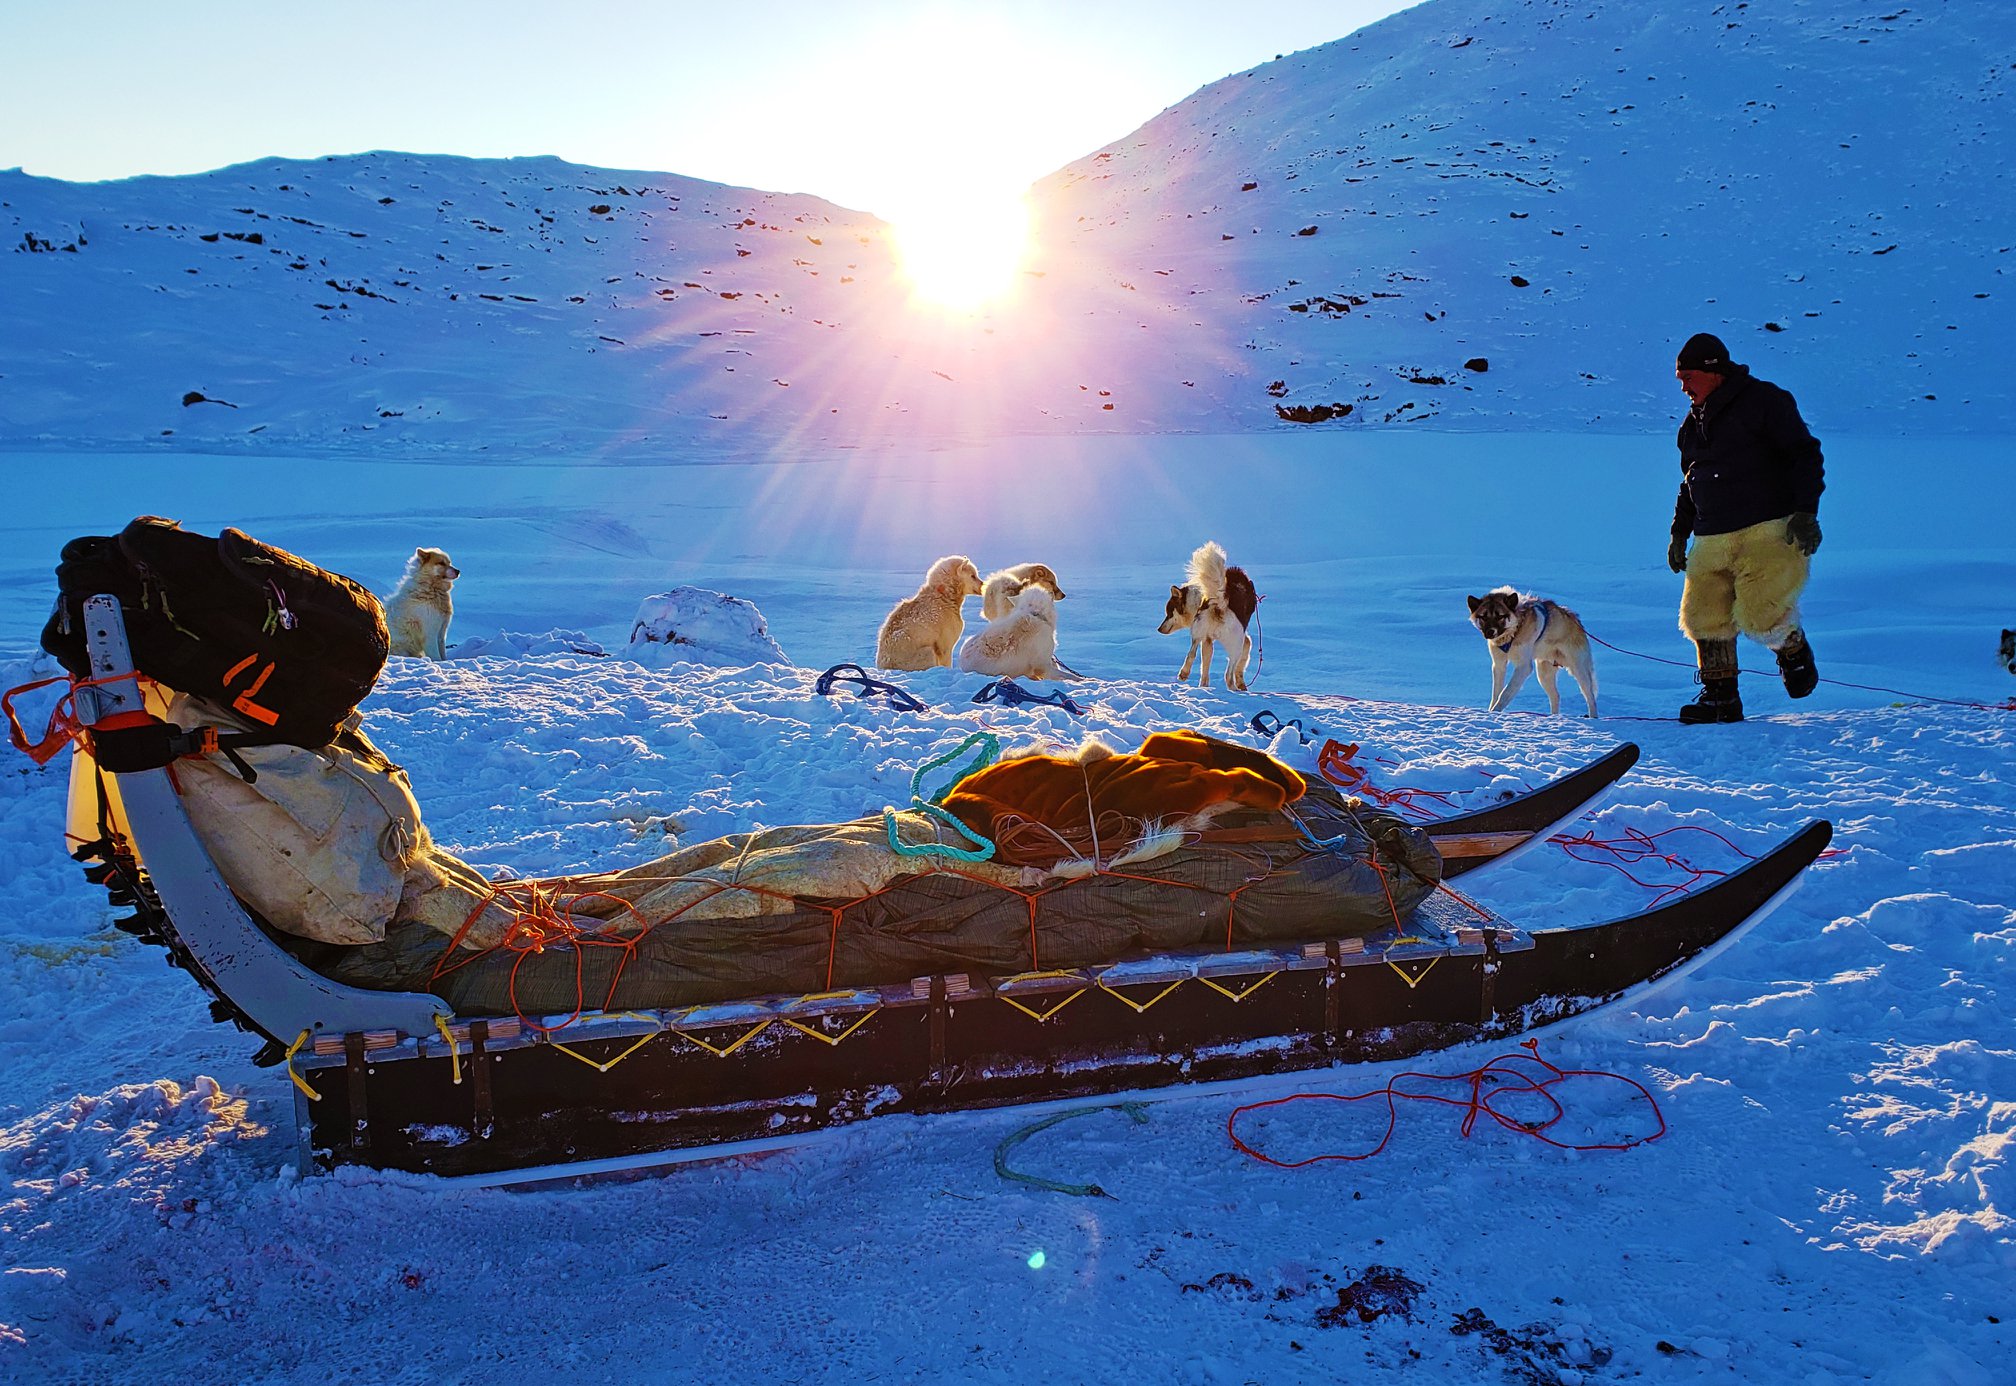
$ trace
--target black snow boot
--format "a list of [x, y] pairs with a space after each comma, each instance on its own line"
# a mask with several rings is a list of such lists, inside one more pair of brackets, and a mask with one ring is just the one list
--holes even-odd
[[1819, 680], [1812, 650], [1802, 630], [1794, 629], [1787, 641], [1776, 651], [1776, 657], [1787, 692], [1794, 699], [1803, 698], [1814, 690]]
[[1684, 724], [1730, 723], [1743, 721], [1743, 712], [1738, 691], [1738, 669], [1734, 638], [1725, 640], [1697, 641], [1697, 659], [1702, 690], [1696, 699], [1679, 710], [1678, 719]]
[[1729, 723], [1739, 722], [1745, 719], [1735, 677], [1721, 678], [1704, 678], [1702, 690], [1693, 701], [1681, 707], [1678, 715], [1679, 721], [1686, 724]]

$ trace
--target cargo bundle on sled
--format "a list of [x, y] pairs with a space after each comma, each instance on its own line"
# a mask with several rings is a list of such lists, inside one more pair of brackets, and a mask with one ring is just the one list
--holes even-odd
[[[261, 776], [284, 789], [288, 755], [369, 770], [368, 744], [353, 727], [314, 752], [247, 735], [231, 763], [232, 730], [166, 725], [160, 694], [135, 666], [120, 601], [98, 594], [76, 608], [89, 661], [72, 691], [96, 832], [77, 855], [133, 915], [124, 927], [161, 944], [213, 994], [213, 1011], [266, 1039], [262, 1058], [288, 1068], [307, 1165], [348, 1164], [483, 1177], [637, 1164], [788, 1144], [867, 1117], [1066, 1099], [1408, 1055], [1532, 1029], [1601, 1006], [1704, 957], [1776, 903], [1827, 843], [1829, 826], [1815, 822], [1742, 871], [1664, 907], [1601, 925], [1522, 928], [1448, 889], [1447, 879], [1510, 857], [1576, 817], [1636, 761], [1635, 746], [1485, 811], [1409, 826], [1314, 783], [1284, 812], [1244, 807], [1131, 860], [1107, 843], [1041, 869], [962, 859], [959, 836], [928, 815], [742, 835], [609, 876], [489, 887], [448, 857], [374, 897], [367, 882], [265, 894], [217, 814], [243, 811]], [[1171, 752], [1247, 772], [1258, 752], [1190, 736]], [[319, 939], [275, 918], [309, 898]], [[177, 712], [217, 714], [214, 703], [181, 701]]]

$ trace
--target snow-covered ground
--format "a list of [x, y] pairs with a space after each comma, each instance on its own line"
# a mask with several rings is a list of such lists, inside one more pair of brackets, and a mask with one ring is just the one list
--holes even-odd
[[[1684, 661], [1662, 549], [1673, 471], [1665, 438], [1361, 437], [1326, 447], [1300, 435], [838, 453], [775, 466], [531, 467], [88, 457], [8, 464], [42, 483], [0, 566], [7, 683], [24, 681], [60, 542], [148, 509], [249, 530], [387, 590], [414, 543], [446, 546], [462, 569], [451, 656], [444, 664], [396, 658], [367, 706], [369, 729], [411, 772], [435, 834], [482, 866], [536, 872], [619, 865], [750, 825], [846, 818], [901, 797], [916, 765], [976, 727], [1067, 743], [1092, 730], [1124, 745], [1172, 725], [1245, 738], [1262, 707], [1362, 744], [1384, 781], [1479, 801], [1633, 739], [1647, 754], [1591, 824], [1604, 837], [1700, 826], [1664, 843], [1696, 865], [1725, 870], [1813, 816], [1834, 821], [1839, 851], [1741, 944], [1650, 999], [1543, 1035], [1548, 1059], [1636, 1078], [1658, 1095], [1670, 1133], [1631, 1152], [1570, 1156], [1491, 1128], [1461, 1140], [1451, 1113], [1411, 1109], [1377, 1160], [1282, 1172], [1239, 1155], [1224, 1134], [1236, 1097], [1169, 1094], [1139, 1125], [1111, 1112], [1056, 1125], [1015, 1148], [1016, 1168], [1113, 1193], [1078, 1199], [996, 1177], [994, 1148], [1030, 1121], [1012, 1112], [870, 1122], [803, 1150], [582, 1188], [479, 1192], [398, 1175], [299, 1176], [285, 1074], [251, 1067], [247, 1037], [211, 1023], [197, 988], [123, 933], [60, 849], [61, 775], [20, 761], [0, 780], [1, 868], [18, 904], [0, 922], [0, 1232], [0, 1374], [23, 1382], [201, 1379], [475, 1382], [504, 1371], [564, 1380], [1349, 1380], [2003, 1381], [2014, 1268], [2008, 1152], [2016, 1066], [2006, 1010], [2016, 991], [2016, 773], [2007, 710], [1919, 703], [1910, 694], [1989, 704], [2016, 690], [1991, 659], [2012, 560], [2000, 512], [1965, 497], [2007, 494], [1998, 447], [1828, 438], [1831, 481], [1808, 615], [1823, 675], [1836, 680], [1795, 706], [1768, 677], [1747, 678], [1748, 723], [1687, 729], [1665, 719], [1692, 688], [1684, 670], [1599, 647], [1604, 719], [1550, 718], [1535, 687], [1506, 715], [1480, 712], [1488, 666], [1461, 599], [1506, 580], [1568, 602], [1614, 647]], [[931, 711], [811, 692], [820, 668], [871, 656], [875, 623], [941, 550], [993, 566], [1042, 557], [1064, 580], [1060, 640], [1088, 714], [969, 703], [981, 678], [944, 671], [897, 676]], [[1217, 536], [1261, 586], [1264, 665], [1249, 695], [1174, 686], [1180, 643], [1152, 629], [1189, 548]], [[623, 647], [643, 599], [687, 583], [753, 599], [793, 664], [716, 668], [573, 653]], [[1652, 892], [1553, 850], [1467, 878], [1481, 900], [1522, 921], [1590, 921], [1641, 909]], [[1369, 1149], [1380, 1115], [1319, 1111], [1262, 1127], [1283, 1154]], [[1341, 1315], [1338, 1294], [1382, 1267], [1419, 1284], [1406, 1318]], [[1582, 1128], [1599, 1140], [1644, 1133], [1643, 1111], [1593, 1090]], [[1298, 1075], [1294, 1089], [1362, 1092], [1395, 1075], [1367, 1067]], [[1416, 1066], [1453, 1074], [1491, 1057], [1479, 1048]], [[1273, 749], [1308, 769], [1292, 733]]]
[[[978, 727], [1060, 743], [1188, 726], [1247, 740], [1262, 708], [1360, 744], [1380, 781], [1477, 803], [1635, 740], [1645, 756], [1588, 825], [1604, 838], [1698, 827], [1660, 840], [1697, 867], [1723, 871], [1815, 816], [1834, 822], [1836, 850], [1753, 932], [1664, 991], [1544, 1034], [1547, 1058], [1644, 1082], [1670, 1128], [1656, 1143], [1580, 1157], [1415, 1108], [1377, 1159], [1284, 1172], [1244, 1157], [1225, 1138], [1236, 1096], [1171, 1092], [1138, 1124], [1110, 1111], [1050, 1127], [1015, 1148], [1016, 1168], [1112, 1192], [1079, 1199], [995, 1176], [994, 1150], [1031, 1120], [1014, 1112], [876, 1120], [794, 1152], [581, 1187], [509, 1192], [295, 1167], [291, 1089], [157, 952], [126, 937], [61, 846], [62, 773], [12, 760], [0, 786], [0, 1381], [929, 1381], [1994, 1383], [2008, 1381], [2016, 1300], [2016, 794], [1998, 630], [2016, 623], [2007, 289], [2016, 212], [2008, 26], [1996, 6], [1431, 0], [1354, 36], [1220, 81], [1031, 190], [1039, 240], [1019, 298], [965, 319], [915, 311], [882, 223], [815, 198], [560, 163], [380, 153], [85, 186], [0, 172], [0, 462], [13, 491], [0, 552], [0, 683], [54, 671], [34, 650], [62, 542], [155, 511], [207, 532], [232, 524], [387, 592], [416, 544], [446, 547], [462, 570], [447, 662], [394, 659], [366, 707], [369, 730], [410, 771], [434, 835], [484, 869], [539, 873], [621, 865], [749, 826], [850, 818], [903, 796], [916, 766]], [[1675, 483], [1673, 351], [1702, 328], [1798, 397], [1827, 452], [1826, 535], [1805, 609], [1824, 684], [1794, 705], [1751, 646], [1743, 725], [1685, 729], [1669, 719], [1694, 688], [1664, 556]], [[971, 704], [978, 675], [897, 675], [928, 712], [812, 690], [820, 669], [871, 658], [876, 623], [942, 553], [994, 567], [1040, 559], [1061, 575], [1060, 644], [1086, 711]], [[1505, 714], [1482, 712], [1489, 665], [1462, 598], [1508, 582], [1579, 610], [1597, 640], [1603, 719], [1549, 718], [1534, 686]], [[1203, 539], [1219, 539], [1265, 595], [1252, 693], [1176, 688], [1179, 640], [1155, 634], [1167, 588]], [[1533, 924], [1630, 914], [1686, 872], [1646, 867], [1650, 888], [1551, 848], [1466, 878], [1486, 903]], [[704, 667], [623, 648], [682, 586], [753, 602], [787, 661]], [[1261, 1127], [1283, 1154], [1369, 1149], [1382, 1114], [1303, 1105]], [[1644, 1115], [1611, 1089], [1575, 1113], [1594, 1139], [1644, 1134]], [[1401, 1290], [1407, 1311], [1361, 1322], [1339, 1296], [1367, 1283]], [[1368, 1067], [1296, 1076], [1297, 1089], [1363, 1092], [1396, 1075]], [[1419, 1066], [1460, 1073], [1492, 1057], [1467, 1049]], [[1351, 409], [1301, 426], [1276, 409]]]

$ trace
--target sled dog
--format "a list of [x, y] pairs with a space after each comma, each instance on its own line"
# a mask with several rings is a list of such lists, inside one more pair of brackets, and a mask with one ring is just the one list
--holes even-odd
[[1053, 680], [1062, 677], [1056, 665], [1056, 625], [1055, 600], [1047, 586], [1032, 582], [1017, 594], [1007, 612], [969, 637], [959, 649], [959, 669], [998, 676]]
[[453, 612], [450, 588], [460, 573], [443, 550], [424, 546], [416, 548], [385, 607], [390, 654], [421, 657], [438, 660], [445, 658], [446, 636]]
[[2003, 668], [2011, 673], [2016, 675], [2016, 630], [2005, 629], [2001, 632], [1998, 656], [1998, 661]]
[[998, 620], [1009, 611], [1017, 595], [1029, 585], [1041, 585], [1048, 590], [1053, 599], [1062, 600], [1067, 595], [1061, 588], [1054, 572], [1048, 565], [1033, 562], [1013, 566], [990, 574], [982, 584], [982, 615], [988, 621]]
[[1467, 596], [1471, 621], [1488, 643], [1492, 667], [1490, 711], [1504, 709], [1532, 674], [1536, 673], [1548, 699], [1551, 713], [1559, 715], [1558, 671], [1566, 669], [1583, 693], [1591, 717], [1597, 716], [1598, 689], [1588, 637], [1578, 614], [1554, 602], [1518, 592], [1504, 585], [1481, 597]]
[[953, 653], [965, 626], [961, 609], [965, 597], [982, 594], [982, 586], [976, 566], [962, 554], [942, 557], [932, 565], [918, 591], [895, 606], [884, 619], [878, 632], [876, 662], [881, 668], [911, 671], [951, 666]]
[[1214, 646], [1222, 646], [1228, 654], [1224, 677], [1225, 687], [1243, 692], [1247, 688], [1246, 667], [1253, 643], [1247, 633], [1259, 601], [1255, 587], [1242, 568], [1227, 565], [1226, 553], [1214, 540], [1199, 547], [1190, 557], [1187, 583], [1170, 587], [1160, 633], [1189, 632], [1191, 644], [1177, 676], [1179, 683], [1187, 681], [1201, 648], [1200, 687], [1209, 687]]

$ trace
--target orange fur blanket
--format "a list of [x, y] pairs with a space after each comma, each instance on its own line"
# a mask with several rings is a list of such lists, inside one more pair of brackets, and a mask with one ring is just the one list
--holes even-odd
[[1160, 833], [1200, 829], [1221, 813], [1240, 808], [1274, 812], [1304, 795], [1307, 783], [1296, 772], [1263, 753], [1191, 732], [1151, 734], [1136, 754], [1120, 754], [1090, 741], [1074, 756], [1026, 756], [1003, 761], [963, 779], [941, 803], [968, 828], [996, 844], [996, 863], [1048, 867], [1076, 858], [1108, 864]]

